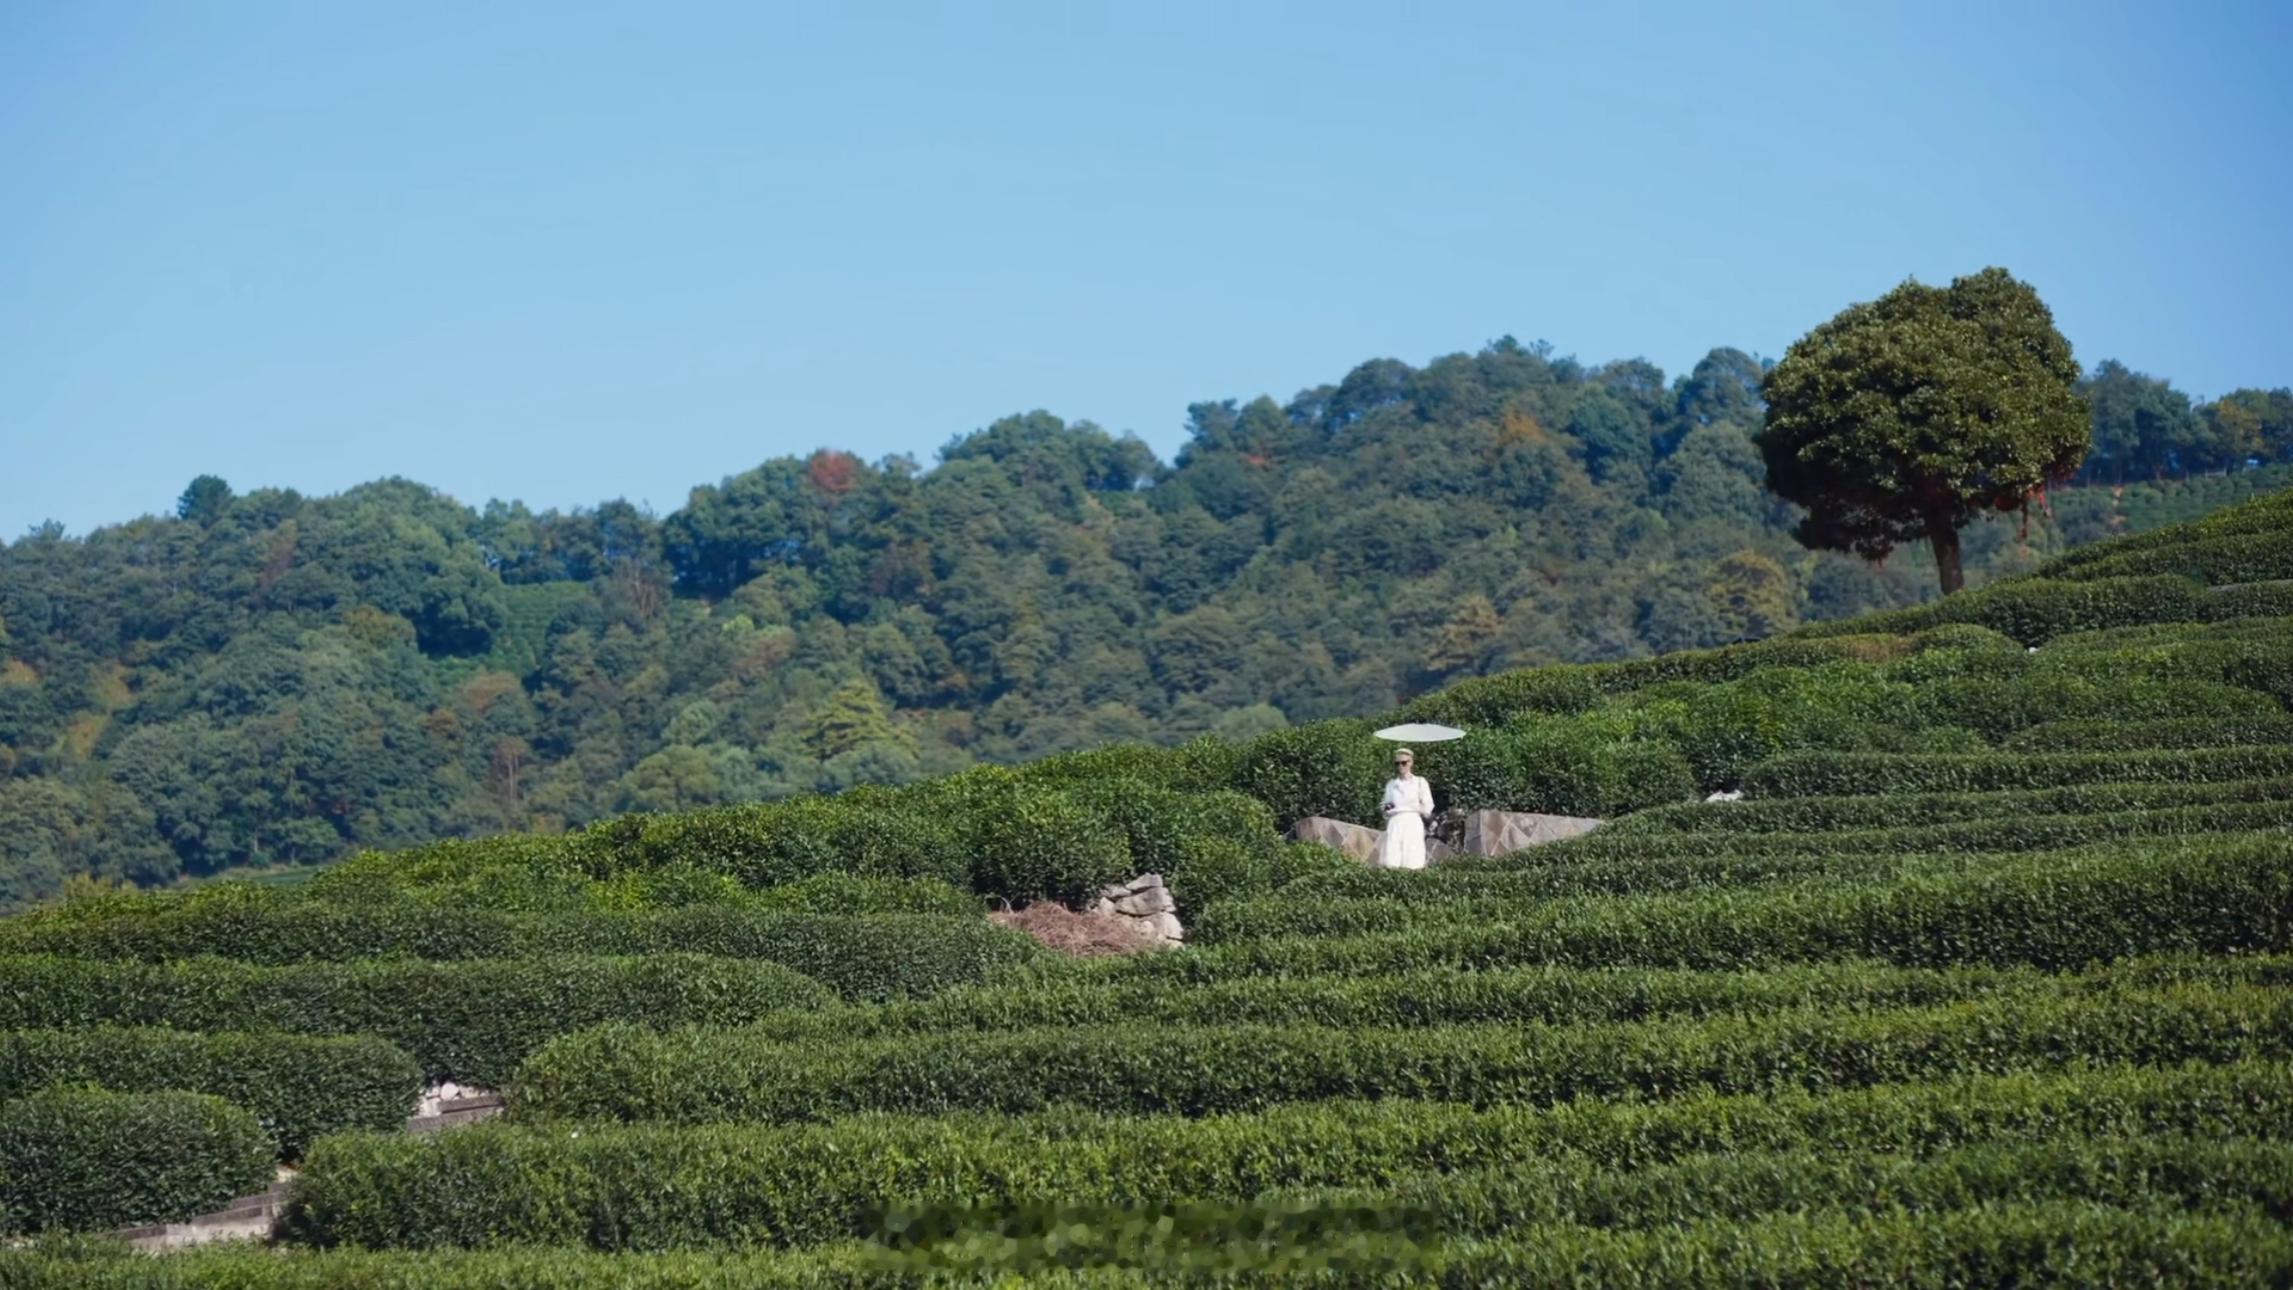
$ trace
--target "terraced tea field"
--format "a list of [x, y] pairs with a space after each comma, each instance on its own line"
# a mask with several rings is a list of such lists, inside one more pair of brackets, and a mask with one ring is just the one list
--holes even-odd
[[[1717, 1285], [2267, 1285], [2293, 1277], [2293, 495], [2274, 495], [2184, 526], [2083, 550], [2040, 573], [1926, 607], [1720, 651], [1493, 676], [1420, 700], [1404, 715], [1465, 725], [1467, 739], [1420, 750], [1442, 806], [1597, 815], [1610, 822], [1585, 838], [1413, 872], [1376, 871], [1283, 834], [1306, 815], [1372, 820], [1385, 770], [1369, 722], [1323, 722], [1236, 744], [1111, 749], [839, 798], [614, 821], [571, 836], [497, 838], [359, 858], [298, 887], [221, 883], [166, 895], [88, 891], [0, 926], [0, 1216], [24, 1241], [0, 1257], [5, 1286], [810, 1286], [947, 1281]], [[1102, 883], [1162, 873], [1190, 931], [1184, 950], [1068, 959], [983, 916], [994, 901], [1086, 900]], [[272, 1244], [143, 1255], [76, 1234], [182, 1218], [264, 1187], [282, 1162], [295, 1172]], [[416, 1137], [401, 1128], [424, 1088], [448, 1081], [503, 1090], [500, 1120]]]

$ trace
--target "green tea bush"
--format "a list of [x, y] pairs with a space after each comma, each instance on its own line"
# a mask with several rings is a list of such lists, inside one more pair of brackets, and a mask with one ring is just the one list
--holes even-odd
[[1576, 665], [1561, 665], [1519, 670], [1465, 680], [1414, 701], [1401, 710], [1403, 719], [1454, 725], [1495, 727], [1524, 715], [1569, 716], [1598, 707], [1606, 697], [1592, 668]]
[[102, 1027], [76, 1030], [41, 1029], [0, 1032], [0, 1096], [12, 1096], [60, 1085], [93, 1084], [119, 1092], [178, 1090], [216, 1095], [253, 1113], [286, 1158], [294, 1159], [320, 1134], [351, 1128], [398, 1129], [413, 1110], [422, 1083], [419, 1067], [399, 1048], [373, 1037], [326, 1038], [262, 1033], [195, 1033], [169, 1030]]
[[968, 824], [972, 862], [971, 882], [978, 891], [1018, 903], [1039, 899], [1080, 902], [1107, 884], [1132, 877], [1130, 849], [1122, 829], [1088, 806], [1055, 789], [1024, 788], [1003, 794], [976, 809]]
[[2080, 718], [2128, 721], [2148, 719], [2191, 718], [2231, 722], [2253, 713], [2260, 697], [2248, 689], [2212, 681], [2111, 676], [2093, 677], [2054, 671], [2035, 671], [2011, 678], [1958, 678], [1925, 686], [1919, 697], [1923, 725], [1956, 725], [1979, 732], [1986, 743], [1996, 743], [2017, 731], [2049, 721]]
[[1576, 1227], [1526, 1228], [1498, 1241], [1465, 1247], [1427, 1270], [1425, 1279], [1444, 1286], [1543, 1285], [1828, 1287], [1844, 1285], [1963, 1286], [2005, 1280], [2019, 1286], [2173, 1285], [2222, 1287], [2274, 1283], [2293, 1269], [2293, 1240], [2252, 1211], [2202, 1217], [2066, 1201], [2040, 1205], [2006, 1205], [1941, 1213], [1847, 1210], [1784, 1214], [1742, 1225], [1727, 1222], [1633, 1233]]
[[1518, 733], [1508, 729], [1469, 730], [1467, 737], [1414, 749], [1417, 768], [1434, 786], [1439, 810], [1520, 809], [1525, 790], [1531, 787], [1522, 760]]
[[1135, 1205], [1037, 1203], [905, 1205], [888, 1210], [883, 1230], [869, 1235], [899, 1249], [986, 1238], [1035, 1243], [1077, 1230], [1117, 1232], [1132, 1218], [1163, 1228], [1172, 1244], [1210, 1244], [1239, 1240], [1313, 1241], [1348, 1232], [1401, 1232], [1417, 1240], [1506, 1236], [1524, 1227], [1563, 1224], [1627, 1230], [1666, 1228], [1825, 1209], [1840, 1196], [1853, 1196], [1857, 1210], [1938, 1213], [1992, 1206], [2070, 1200], [2151, 1209], [2178, 1205], [2197, 1212], [2279, 1211], [2293, 1198], [2293, 1147], [2281, 1141], [2106, 1138], [2036, 1144], [1988, 1144], [1917, 1157], [1887, 1152], [1767, 1152], [1703, 1154], [1636, 1170], [1617, 1170], [1578, 1158], [1527, 1160], [1500, 1169], [1412, 1175], [1382, 1186], [1302, 1189], [1237, 1201], [1190, 1201]]
[[1788, 750], [1804, 748], [1862, 748], [1922, 724], [1913, 717], [1915, 693], [1909, 686], [1889, 681], [1868, 665], [1841, 663], [1813, 669], [1762, 669], [1729, 684], [1688, 688], [1674, 738], [1702, 786], [1717, 787], [1737, 784], [1753, 764]]
[[2293, 1118], [2293, 1070], [2274, 1062], [2210, 1068], [2040, 1068], [1906, 1085], [1729, 1096], [1704, 1091], [1660, 1102], [1589, 1100], [1543, 1108], [1509, 1104], [1485, 1109], [1407, 1101], [1304, 1103], [1247, 1115], [1111, 1117], [1073, 1110], [1026, 1116], [854, 1116], [823, 1124], [582, 1127], [486, 1124], [440, 1136], [342, 1135], [324, 1141], [307, 1162], [284, 1226], [294, 1243], [386, 1247], [552, 1244], [623, 1250], [722, 1245], [813, 1245], [868, 1230], [885, 1201], [1090, 1203], [1150, 1197], [1245, 1198], [1285, 1188], [1372, 1186], [1400, 1176], [1519, 1167], [1525, 1161], [1572, 1159], [1624, 1171], [1714, 1152], [1912, 1152], [2090, 1136], [2284, 1139]]
[[1643, 854], [1620, 848], [1607, 853], [1567, 860], [1454, 859], [1421, 871], [1381, 870], [1354, 864], [1350, 870], [1319, 874], [1281, 892], [1288, 900], [1367, 900], [1416, 903], [1492, 902], [1491, 912], [1514, 912], [1524, 902], [1593, 895], [1630, 896], [1760, 886], [1785, 882], [1841, 884], [1892, 881], [1915, 876], [1946, 876], [1966, 872], [1976, 862], [1958, 854], [1918, 852], [1815, 852], [1722, 850], [1714, 854]]
[[[652, 869], [630, 869], [591, 884], [586, 894], [589, 907], [607, 910], [636, 910], [685, 907], [691, 905], [724, 905], [767, 907], [766, 902], [731, 875], [681, 862]], [[827, 874], [816, 878], [843, 878], [847, 875]], [[788, 885], [797, 886], [814, 878]], [[873, 880], [850, 879], [856, 883]]]
[[2185, 576], [2207, 584], [2258, 583], [2293, 579], [2293, 526], [2277, 526], [2273, 531], [2223, 534], [2135, 550], [2124, 550], [2083, 563], [2057, 576], [2076, 580], [2167, 574]]
[[184, 893], [148, 893], [86, 905], [43, 909], [0, 921], [0, 953], [57, 953], [73, 957], [157, 960], [215, 954], [255, 962], [281, 963], [315, 959], [345, 959], [391, 955], [441, 959], [510, 956], [519, 929], [559, 917], [440, 905], [414, 900], [380, 900], [356, 904], [307, 898], [291, 890], [219, 883]]
[[2044, 722], [2017, 732], [1999, 745], [2004, 752], [2134, 751], [2293, 744], [2293, 713], [2253, 709], [2249, 711], [2226, 717], [2153, 719], [2144, 721], [2070, 720]]
[[839, 873], [823, 873], [755, 893], [750, 903], [755, 908], [788, 913], [831, 914], [924, 913], [958, 915], [977, 913], [982, 906], [979, 897], [967, 888], [959, 888], [939, 879], [866, 877]]
[[649, 868], [682, 863], [729, 873], [750, 887], [766, 888], [824, 873], [840, 873], [879, 878], [934, 878], [962, 886], [971, 881], [960, 834], [944, 819], [888, 790], [857, 789], [834, 797], [801, 798], [780, 803], [632, 817], [599, 830], [614, 839], [622, 865]]
[[2106, 781], [2194, 782], [2261, 779], [2293, 774], [2293, 749], [2280, 747], [2043, 754], [1999, 754], [1794, 753], [1775, 758], [1754, 767], [1745, 779], [1745, 793], [1754, 797], [1995, 791], [2039, 789]]
[[[2055, 856], [2072, 863], [2080, 847], [2139, 838], [2173, 838], [2192, 848], [2254, 836], [2223, 831], [2293, 826], [2293, 798], [2271, 782], [2253, 786], [2269, 800], [2100, 815], [2014, 816], [1899, 829], [1842, 833], [1714, 832], [1582, 840], [1566, 844], [1569, 861], [1538, 858], [1512, 866], [1525, 876], [1511, 882], [1490, 880], [1506, 861], [1466, 867], [1456, 877], [1404, 878], [1382, 889], [1366, 883], [1357, 886], [1369, 899], [1330, 899], [1327, 887], [1295, 890], [1282, 899], [1241, 901], [1208, 914], [1192, 932], [1197, 945], [1288, 935], [1358, 935], [1474, 918], [1508, 920], [1558, 897], [1709, 891], [1780, 902], [1831, 887], [1922, 879], [1944, 881], [1996, 867], [2000, 855]], [[1783, 881], [1794, 885], [1762, 897], [1752, 887]]]
[[1868, 1009], [1930, 1005], [1991, 996], [2090, 993], [2192, 981], [2276, 988], [2293, 986], [2293, 957], [2261, 955], [2224, 959], [2169, 957], [2133, 960], [2081, 974], [2046, 973], [2026, 968], [1971, 967], [1918, 969], [1859, 962], [1795, 964], [1750, 971], [1537, 966], [1479, 971], [1437, 968], [1361, 977], [1266, 977], [1212, 982], [1174, 991], [1155, 981], [1102, 980], [1074, 975], [957, 990], [927, 1000], [824, 1012], [793, 1012], [771, 1016], [752, 1028], [778, 1041], [855, 1039], [965, 1030], [988, 1032], [1101, 1024], [1109, 1017], [1171, 1025], [1295, 1024], [1381, 1027], [1532, 1022], [1555, 1025], [1762, 1012], [1819, 1006]]
[[1073, 801], [1124, 836], [1128, 860], [1126, 877], [1144, 873], [1173, 874], [1190, 845], [1208, 840], [1230, 845], [1250, 854], [1264, 854], [1278, 839], [1272, 813], [1262, 802], [1237, 792], [1187, 793], [1132, 779], [1107, 779], [1075, 782], [1065, 790]]
[[[1696, 776], [1688, 760], [1669, 742], [1631, 740], [1616, 734], [1612, 724], [1587, 719], [1519, 718], [1503, 732], [1517, 776], [1503, 809], [1578, 816], [1607, 817], [1654, 805], [1692, 798], [1697, 789]], [[1437, 794], [1444, 791], [1435, 779]]]
[[1948, 623], [1967, 623], [1995, 630], [2026, 645], [2041, 645], [2056, 637], [2072, 633], [2133, 624], [2198, 621], [2210, 614], [2209, 591], [2195, 579], [2172, 575], [2071, 580], [2034, 577], [2004, 581], [1915, 608], [1874, 614], [1803, 628], [1798, 636], [1810, 639], [1871, 631], [1909, 633]]
[[[1254, 1212], [1205, 1231], [1131, 1204], [1033, 1240], [968, 1229], [962, 1238], [913, 1249], [849, 1242], [797, 1251], [702, 1249], [603, 1253], [577, 1249], [254, 1251], [226, 1247], [180, 1253], [166, 1260], [39, 1249], [0, 1255], [0, 1274], [27, 1290], [167, 1287], [257, 1290], [384, 1286], [438, 1288], [521, 1286], [663, 1290], [726, 1286], [772, 1290], [919, 1285], [1148, 1286], [1186, 1284], [1507, 1286], [1826, 1287], [1848, 1284], [1947, 1286], [1988, 1284], [2006, 1272], [2017, 1286], [2163, 1285], [2221, 1287], [2279, 1284], [2293, 1274], [2293, 1239], [2270, 1218], [2251, 1209], [2178, 1215], [2160, 1205], [2129, 1209], [2078, 1201], [2000, 1204], [1938, 1213], [1821, 1209], [1729, 1222], [1648, 1229], [1539, 1223], [1490, 1239], [1414, 1244], [1399, 1235], [1351, 1231], [1317, 1209], [1270, 1233]], [[1382, 1225], [1394, 1217], [1383, 1208], [1352, 1213]]]
[[2279, 619], [2293, 615], [2293, 580], [2262, 583], [2240, 584], [2216, 588], [2207, 615], [2209, 619], [2244, 621]]
[[1286, 828], [1301, 819], [1318, 816], [1358, 822], [1379, 820], [1383, 785], [1392, 773], [1389, 758], [1392, 746], [1373, 738], [1367, 722], [1330, 720], [1274, 731], [1254, 739], [1242, 748], [1236, 783], [1241, 789], [1271, 807], [1280, 826]]
[[2293, 800], [2284, 796], [2281, 779], [2223, 785], [2198, 805], [2092, 813], [1992, 817], [1850, 832], [1787, 833], [1589, 838], [1570, 840], [1561, 854], [1573, 859], [1609, 855], [1638, 859], [1765, 855], [1876, 855], [1890, 853], [1967, 854], [2060, 850], [2117, 839], [2198, 837], [2283, 828], [2293, 822]]
[[2193, 522], [2175, 524], [2088, 545], [2056, 558], [2040, 571], [2046, 576], [2064, 578], [2073, 576], [2073, 571], [2114, 560], [2130, 553], [2174, 548], [2213, 537], [2242, 534], [2293, 533], [2293, 492], [2281, 492], [2213, 513]]
[[835, 916], [702, 906], [621, 914], [525, 915], [413, 905], [350, 907], [283, 896], [221, 907], [197, 899], [138, 902], [99, 915], [65, 910], [0, 921], [0, 953], [154, 961], [213, 955], [272, 965], [385, 957], [434, 959], [510, 959], [557, 955], [624, 956], [683, 952], [777, 963], [825, 983], [848, 999], [927, 993], [957, 983], [977, 981], [1037, 955], [1035, 942], [974, 915], [890, 914]]
[[1921, 646], [1919, 641], [1898, 635], [1848, 631], [1821, 640], [1799, 634], [1699, 651], [1678, 652], [1596, 666], [1593, 674], [1604, 693], [1619, 694], [1675, 683], [1722, 684], [1768, 669], [1810, 669], [1836, 663], [1878, 663], [1897, 658]]
[[[1991, 964], [2067, 969], [2147, 954], [2280, 952], [2293, 947], [2293, 843], [2273, 839], [2207, 843], [2178, 852], [2159, 848], [2044, 856], [1987, 865], [1959, 875], [1878, 884], [1533, 902], [1501, 911], [1483, 907], [1464, 923], [1384, 900], [1355, 902], [1372, 908], [1324, 917], [1377, 920], [1408, 929], [1336, 939], [1302, 937], [1249, 940], [1110, 965], [1105, 974], [1192, 983], [1265, 975], [1365, 975], [1441, 965], [1487, 968], [1538, 963], [1729, 968], [1848, 958], [1873, 958], [1908, 966]], [[1247, 900], [1212, 910], [1189, 935], [1199, 944], [1303, 921], [1309, 914], [1272, 911]]]
[[274, 1172], [274, 1146], [254, 1116], [214, 1096], [182, 1092], [118, 1093], [89, 1088], [56, 1088], [0, 1104], [0, 1233], [12, 1234], [60, 1230], [97, 1230], [185, 1219], [267, 1186]]
[[509, 835], [480, 839], [449, 839], [402, 851], [364, 853], [315, 874], [302, 889], [310, 897], [348, 902], [423, 900], [434, 903], [525, 912], [577, 909], [590, 906], [596, 878], [611, 871], [606, 853], [582, 835], [566, 836]]
[[1180, 854], [1166, 872], [1166, 883], [1180, 909], [1189, 917], [1215, 903], [1267, 894], [1278, 887], [1278, 875], [1267, 849], [1256, 851], [1223, 838], [1198, 837], [1185, 840]]
[[819, 1008], [836, 1002], [827, 987], [778, 964], [674, 953], [626, 959], [565, 957], [464, 961], [374, 960], [265, 967], [212, 958], [153, 963], [26, 957], [0, 958], [0, 1029], [159, 1026], [181, 1031], [263, 1030], [315, 1035], [372, 1035], [396, 1044], [418, 1062], [427, 1078], [497, 1087], [533, 1049], [557, 1035], [616, 1019], [651, 1025], [744, 1024], [782, 1010]]
[[521, 932], [508, 956], [548, 953], [648, 955], [679, 951], [780, 964], [824, 983], [846, 999], [873, 999], [928, 994], [955, 984], [980, 981], [1036, 956], [1039, 947], [1024, 935], [996, 927], [977, 915], [887, 914], [845, 916], [773, 913], [698, 906], [608, 921], [602, 918], [538, 920]]
[[1202, 736], [1175, 748], [1135, 744], [1118, 744], [1054, 755], [1026, 765], [1020, 772], [1029, 779], [1062, 783], [1076, 783], [1104, 779], [1129, 779], [1183, 792], [1211, 792], [1228, 789], [1235, 783], [1241, 752], [1236, 746], [1211, 736]]
[[[1601, 832], [1601, 845], [1628, 849], [1636, 836], [1687, 833], [1833, 832], [1884, 829], [1910, 819], [1922, 822], [1909, 831], [1940, 824], [1976, 819], [2122, 813], [2221, 804], [2293, 801], [2293, 776], [2268, 779], [2213, 782], [2106, 781], [2056, 788], [1999, 792], [1785, 797], [1714, 803], [1683, 803], [1643, 812], [1610, 823]], [[1843, 841], [1841, 849], [1862, 844], [1858, 839]]]
[[[1864, 1085], [2003, 1071], [2077, 1060], [2165, 1065], [2281, 1057], [2293, 1052], [2293, 997], [2277, 989], [2186, 985], [2085, 997], [1974, 999], [1934, 1008], [1871, 1011], [1826, 1009], [1615, 1025], [1366, 1028], [1122, 1025], [993, 1033], [946, 1032], [828, 1043], [784, 1042], [765, 1032], [602, 1027], [554, 1041], [531, 1057], [513, 1084], [512, 1102], [523, 1119], [778, 1123], [868, 1112], [933, 1112], [959, 1108], [1015, 1114], [1061, 1105], [1195, 1116], [1331, 1098], [1411, 1098], [1481, 1105], [1617, 1097], [1671, 1097], [1699, 1088], [1729, 1092]], [[633, 1079], [643, 1071], [676, 1071], [676, 1081]]]

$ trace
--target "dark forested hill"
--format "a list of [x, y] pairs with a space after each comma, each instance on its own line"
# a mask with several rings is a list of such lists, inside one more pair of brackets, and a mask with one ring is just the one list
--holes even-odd
[[[1187, 445], [1168, 466], [1137, 441], [1037, 412], [951, 442], [929, 471], [902, 457], [871, 464], [834, 450], [775, 460], [707, 487], [661, 518], [619, 501], [564, 513], [494, 502], [477, 511], [411, 481], [385, 480], [324, 499], [195, 480], [172, 517], [146, 518], [74, 538], [44, 528], [0, 550], [0, 904], [38, 896], [78, 871], [154, 883], [235, 866], [308, 862], [450, 834], [565, 827], [618, 811], [683, 807], [888, 781], [1114, 740], [1246, 734], [1290, 722], [1379, 710], [1444, 682], [1497, 667], [1612, 659], [1723, 642], [1929, 596], [1933, 576], [1914, 552], [1887, 569], [1798, 549], [1747, 434], [1759, 422], [1758, 361], [1719, 349], [1675, 381], [1639, 360], [1594, 367], [1507, 340], [1419, 368], [1381, 359], [1289, 400], [1196, 404]], [[2162, 382], [2104, 363], [2089, 382], [2097, 446], [2079, 487], [1966, 535], [1974, 580], [2022, 570], [2063, 547], [2200, 513], [2293, 479], [2293, 393], [2243, 390], [2201, 407]]]

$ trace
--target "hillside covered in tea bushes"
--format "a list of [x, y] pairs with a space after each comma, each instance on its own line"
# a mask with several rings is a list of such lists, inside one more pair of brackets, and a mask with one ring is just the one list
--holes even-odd
[[[1588, 837], [1414, 872], [1372, 870], [1282, 835], [1301, 816], [1372, 819], [1385, 766], [1369, 720], [1309, 722], [1240, 739], [1117, 745], [883, 787], [362, 855], [292, 888], [226, 881], [163, 893], [77, 884], [66, 901], [0, 921], [0, 1221], [32, 1242], [0, 1253], [0, 1284], [31, 1287], [798, 1286], [994, 1281], [1517, 1285], [2258, 1285], [2293, 1279], [2293, 511], [2293, 507], [2286, 494], [2087, 550], [1963, 595], [1722, 649], [1503, 673], [1429, 693], [1398, 713], [1464, 725], [1466, 739], [1419, 750], [1440, 804], [1604, 815]], [[993, 902], [1082, 898], [1106, 880], [1164, 873], [1191, 932], [1187, 949], [1086, 961], [1058, 956], [982, 916]], [[188, 1215], [265, 1182], [279, 1160], [298, 1170], [274, 1249], [131, 1256], [69, 1233]], [[504, 1089], [503, 1120], [419, 1138], [397, 1130], [421, 1088], [447, 1080]]]
[[[1934, 586], [1923, 547], [1882, 566], [1800, 548], [1755, 447], [1763, 363], [1723, 348], [1673, 378], [1642, 361], [1591, 364], [1508, 340], [1421, 366], [1378, 359], [1288, 399], [1206, 401], [1187, 410], [1188, 442], [1167, 464], [1136, 440], [1040, 413], [1004, 419], [948, 444], [930, 470], [904, 457], [870, 464], [835, 451], [775, 459], [705, 486], [662, 516], [621, 501], [564, 511], [461, 502], [401, 479], [323, 497], [196, 479], [171, 514], [68, 535], [50, 526], [0, 547], [0, 909], [45, 896], [81, 872], [153, 886], [242, 868], [300, 866], [448, 837], [577, 828], [630, 811], [670, 811], [909, 781], [1121, 741], [1172, 744], [1373, 713], [1489, 671], [1708, 647], [1925, 600]], [[1964, 559], [1978, 586], [2098, 539], [2201, 515], [2293, 480], [2293, 394], [2248, 390], [2198, 404], [2166, 382], [2105, 362], [2081, 388], [2094, 413], [2086, 473], [2036, 508], [1968, 529]]]

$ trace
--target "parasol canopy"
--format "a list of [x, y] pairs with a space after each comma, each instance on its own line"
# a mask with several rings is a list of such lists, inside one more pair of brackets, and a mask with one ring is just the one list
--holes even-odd
[[1374, 732], [1376, 737], [1399, 742], [1418, 743], [1432, 743], [1453, 740], [1464, 737], [1466, 732], [1460, 729], [1429, 723], [1407, 723], [1384, 728]]

